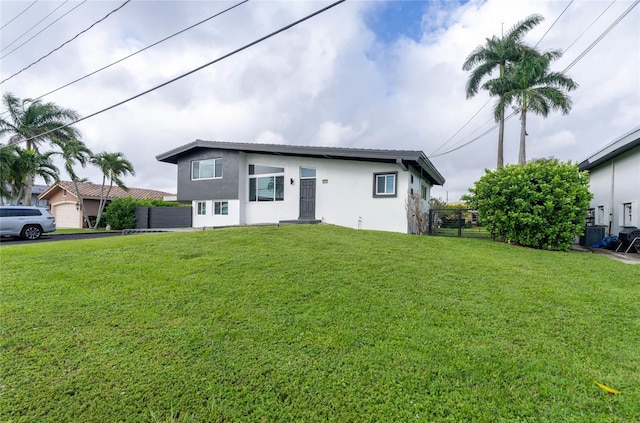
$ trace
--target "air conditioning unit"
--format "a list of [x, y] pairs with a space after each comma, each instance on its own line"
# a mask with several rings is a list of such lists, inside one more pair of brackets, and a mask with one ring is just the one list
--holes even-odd
[[586, 226], [584, 235], [580, 237], [580, 245], [585, 246], [591, 246], [601, 241], [605, 238], [605, 232], [606, 226]]

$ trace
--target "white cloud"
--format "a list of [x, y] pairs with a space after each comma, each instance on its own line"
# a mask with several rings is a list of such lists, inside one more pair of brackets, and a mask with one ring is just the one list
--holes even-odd
[[[79, 124], [87, 144], [94, 150], [122, 151], [135, 165], [137, 176], [126, 178], [127, 185], [175, 191], [176, 167], [155, 161], [156, 155], [197, 139], [371, 148], [419, 149], [429, 154], [443, 145], [489, 98], [484, 92], [467, 101], [464, 91], [468, 73], [461, 70], [462, 62], [475, 46], [533, 13], [540, 13], [547, 19], [525, 38], [534, 45], [568, 4], [549, 0], [473, 0], [461, 5], [454, 2], [428, 2], [422, 21], [423, 34], [419, 42], [402, 36], [393, 44], [382, 43], [366, 24], [365, 15], [383, 10], [377, 2], [348, 2], [247, 50], [145, 96]], [[635, 9], [567, 73], [581, 86], [571, 94], [575, 105], [567, 117], [553, 112], [546, 119], [532, 114], [528, 119], [527, 157], [556, 157], [577, 162], [640, 122], [640, 8]], [[314, 1], [274, 1], [249, 3], [83, 81], [44, 98], [87, 115], [136, 94], [227, 53], [327, 4]], [[220, 2], [143, 1], [130, 4], [76, 40], [1, 87], [21, 97], [34, 97], [77, 78], [233, 4]], [[460, 150], [431, 159], [447, 180], [445, 187], [434, 189], [434, 195], [456, 200], [489, 168], [496, 166], [496, 130]], [[1, 80], [62, 43], [121, 3], [110, 2], [87, 2], [34, 41], [2, 60]], [[610, 2], [574, 2], [539, 44], [541, 49], [567, 48], [607, 6]], [[631, 3], [617, 1], [553, 67], [560, 71], [578, 57]], [[467, 141], [492, 126], [492, 100], [469, 125], [438, 151], [444, 152]], [[2, 31], [2, 47], [60, 2], [40, 2], [40, 9]], [[520, 124], [516, 116], [506, 123], [505, 159], [512, 164], [517, 160]], [[20, 2], [1, 2], [3, 23], [25, 7]], [[87, 175], [97, 181], [96, 169], [86, 169]]]

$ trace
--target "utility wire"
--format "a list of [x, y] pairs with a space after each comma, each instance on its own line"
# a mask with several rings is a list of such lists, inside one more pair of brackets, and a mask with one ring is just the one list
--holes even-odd
[[479, 110], [461, 127], [447, 140], [442, 144], [434, 151], [428, 156], [432, 156], [436, 153], [446, 145], [459, 133], [481, 112], [487, 105], [490, 101], [490, 97]]
[[[565, 73], [576, 64], [590, 51], [625, 17], [630, 13], [632, 9], [640, 3], [640, 0], [635, 0], [605, 31], [572, 62], [561, 72]], [[474, 142], [495, 129], [498, 126], [496, 125], [479, 136], [460, 146], [449, 150], [442, 153], [431, 156], [432, 157], [438, 157], [453, 152]], [[590, 27], [601, 17], [604, 11], [591, 23]], [[505, 119], [505, 121], [513, 116], [516, 113], [514, 112]], [[568, 47], [571, 47], [578, 40], [576, 40]], [[605, 11], [612, 5], [610, 4]], [[577, 38], [581, 38], [582, 34]], [[565, 12], [563, 11], [560, 16]]]
[[29, 9], [39, 1], [37, 0], [35, 0], [28, 6], [17, 15], [9, 21], [0, 27], [0, 30], [2, 30], [16, 19], [26, 12]]
[[565, 72], [572, 68], [576, 64], [602, 40], [620, 21], [630, 13], [632, 9], [636, 7], [640, 2], [640, 0], [635, 0], [612, 24], [573, 61], [562, 71]]
[[1, 84], [11, 79], [29, 68], [63, 47], [67, 44], [74, 40], [78, 37], [92, 28], [99, 23], [103, 21], [111, 15], [119, 10], [132, 0], [126, 0], [123, 4], [118, 7], [110, 12], [102, 18], [94, 23], [84, 30], [80, 32], [70, 39], [66, 41], [58, 47], [54, 49], [39, 59], [24, 68], [7, 78], [0, 82]]
[[[69, 123], [47, 131], [38, 135], [40, 137], [83, 121], [120, 106], [133, 100], [148, 94], [156, 90], [179, 80], [236, 54], [292, 28], [346, 1], [347, 0], [339, 0], [314, 12], [283, 27], [249, 43], [213, 60], [145, 91], [98, 111]], [[27, 142], [34, 139], [36, 137], [30, 137], [19, 141], [18, 143]]]
[[577, 38], [566, 48], [563, 50], [563, 54], [567, 52], [587, 31], [601, 18], [604, 14], [616, 1], [617, 0], [613, 0], [603, 11]]
[[[66, 0], [48, 14], [41, 19], [40, 20], [25, 31], [18, 37], [13, 41], [0, 50], [0, 52], [4, 51], [10, 47], [12, 45], [18, 41], [27, 34], [33, 29], [63, 6], [69, 1], [67, 0]], [[6, 55], [1, 57], [0, 58], [0, 59], [6, 57]]]
[[[440, 150], [446, 145], [459, 133], [484, 109], [489, 102], [490, 98], [463, 126], [459, 129], [447, 140], [438, 147], [431, 155], [432, 157], [436, 153]], [[556, 24], [560, 18], [572, 4], [574, 0], [571, 0], [569, 3], [555, 20], [552, 24], [533, 47], [537, 47], [538, 45]], [[472, 134], [486, 124], [486, 122], [466, 136], [462, 138], [459, 142], [460, 142]], [[458, 149], [460, 148], [454, 148], [456, 149], [450, 150], [450, 152]], [[473, 142], [479, 138], [474, 138]], [[490, 131], [496, 128], [495, 127], [489, 130]], [[470, 142], [463, 145], [464, 146], [469, 144]]]
[[30, 38], [0, 58], [1, 59], [5, 58], [6, 57], [26, 44], [43, 32], [61, 19], [67, 15], [72, 12], [77, 8], [84, 4], [88, 0], [84, 0], [65, 13], [52, 22], [41, 30], [35, 34]]
[[35, 98], [35, 101], [60, 90], [87, 78], [127, 59], [144, 51], [157, 45], [204, 23], [229, 11], [249, 1], [250, 0], [244, 0], [194, 24], [143, 48], [120, 59], [100, 68], [85, 75], [50, 91]]
[[559, 15], [549, 28], [547, 30], [540, 39], [535, 45], [534, 48], [538, 46], [538, 45], [555, 25], [563, 14], [564, 14], [569, 7], [570, 7], [574, 0], [571, 0], [561, 13]]

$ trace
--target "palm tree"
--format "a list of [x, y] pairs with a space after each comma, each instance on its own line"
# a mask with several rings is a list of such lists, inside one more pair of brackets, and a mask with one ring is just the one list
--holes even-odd
[[[78, 120], [80, 116], [76, 111], [60, 107], [53, 103], [44, 103], [40, 100], [26, 99], [22, 100], [10, 93], [5, 93], [1, 99], [8, 117], [0, 117], [0, 138], [9, 136], [8, 144], [13, 145], [24, 142], [27, 150], [37, 150], [41, 143], [55, 138], [66, 140], [78, 138], [79, 132], [71, 126], [65, 126]], [[24, 204], [30, 205], [33, 180], [29, 178], [26, 183], [24, 193]]]
[[[18, 204], [19, 200], [23, 197], [28, 185], [28, 181], [32, 181], [36, 177], [40, 177], [48, 184], [54, 181], [58, 181], [58, 175], [59, 171], [52, 161], [53, 152], [41, 153], [35, 150], [29, 150], [14, 146], [15, 150], [15, 155], [12, 162], [10, 174], [11, 176], [11, 192], [12, 190], [11, 200], [14, 204]], [[29, 192], [29, 201], [31, 195]]]
[[519, 159], [518, 163], [522, 166], [526, 164], [525, 138], [527, 134], [526, 127], [527, 112], [530, 110], [539, 115], [546, 117], [550, 110], [560, 110], [564, 114], [568, 114], [572, 106], [571, 100], [567, 92], [576, 89], [578, 85], [570, 78], [561, 72], [550, 72], [549, 65], [563, 54], [559, 51], [548, 51], [541, 55], [537, 54], [533, 55], [524, 53], [520, 61], [507, 69], [506, 78], [489, 80], [482, 86], [490, 91], [502, 93], [495, 105], [494, 112], [496, 119], [504, 118], [505, 107], [511, 104], [520, 112], [521, 125]]
[[65, 170], [66, 170], [74, 185], [76, 195], [78, 199], [83, 218], [89, 228], [91, 225], [85, 210], [82, 196], [78, 188], [78, 183], [80, 179], [74, 171], [74, 166], [79, 163], [83, 169], [90, 160], [93, 154], [91, 151], [83, 142], [76, 139], [72, 139], [65, 141], [55, 138], [53, 142], [60, 150], [59, 154], [64, 161]]
[[[472, 71], [466, 86], [466, 97], [470, 98], [476, 95], [483, 79], [491, 75], [496, 68], [499, 70], [499, 78], [504, 78], [506, 67], [511, 63], [517, 62], [521, 58], [523, 53], [536, 54], [536, 50], [521, 41], [528, 31], [545, 19], [540, 15], [534, 14], [519, 22], [500, 38], [495, 36], [486, 39], [486, 44], [477, 46], [466, 59], [463, 65], [463, 70]], [[498, 148], [497, 167], [502, 167], [504, 163], [503, 153], [504, 147], [504, 113], [499, 120]], [[502, 97], [503, 93], [495, 91], [491, 95]]]
[[13, 197], [17, 190], [15, 188], [15, 171], [17, 156], [17, 146], [8, 146], [0, 143], [0, 205], [4, 204], [5, 198], [9, 203], [13, 203]]
[[[114, 183], [123, 190], [129, 190], [120, 178], [129, 174], [134, 176], [135, 172], [133, 166], [120, 152], [111, 153], [107, 152], [103, 152], [93, 156], [91, 160], [93, 164], [100, 168], [103, 175], [102, 184], [98, 212], [94, 229], [98, 228], [103, 210]], [[105, 193], [105, 187], [108, 180], [109, 186]]]

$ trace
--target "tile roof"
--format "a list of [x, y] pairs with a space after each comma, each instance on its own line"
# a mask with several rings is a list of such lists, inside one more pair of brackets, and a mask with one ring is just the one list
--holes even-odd
[[[126, 191], [116, 186], [113, 186], [109, 194], [109, 199], [125, 197], [131, 197], [137, 199], [163, 198], [163, 197], [176, 195], [170, 193], [156, 190], [137, 188], [130, 188]], [[78, 183], [78, 189], [81, 196], [85, 199], [99, 199], [101, 194], [102, 185], [90, 183]], [[70, 194], [76, 195], [76, 191], [73, 182], [69, 181], [60, 181], [60, 182], [49, 187], [39, 198], [46, 198], [56, 188], [67, 190]], [[108, 186], [104, 188], [108, 189]]]

